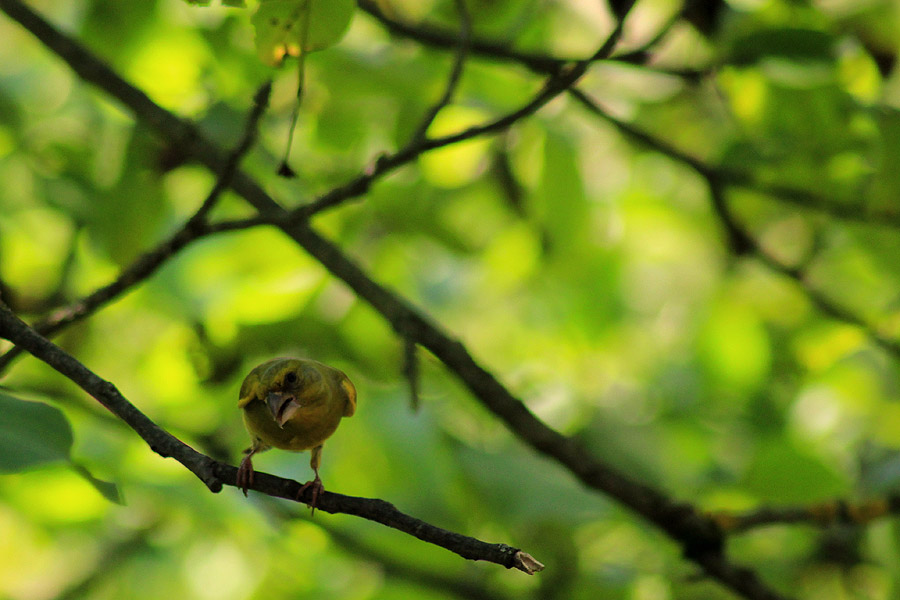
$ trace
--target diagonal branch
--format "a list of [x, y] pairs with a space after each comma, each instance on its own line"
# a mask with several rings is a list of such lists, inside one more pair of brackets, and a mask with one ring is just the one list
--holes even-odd
[[[465, 384], [476, 398], [503, 421], [523, 442], [559, 463], [586, 485], [619, 501], [658, 527], [683, 548], [685, 556], [701, 567], [706, 574], [746, 598], [771, 600], [783, 597], [763, 583], [754, 572], [736, 565], [725, 556], [722, 536], [716, 524], [688, 505], [675, 502], [658, 490], [638, 482], [599, 460], [580, 444], [556, 431], [539, 419], [489, 372], [474, 359], [465, 347], [403, 298], [369, 278], [364, 271], [335, 245], [318, 234], [304, 221], [285, 221], [288, 213], [250, 177], [238, 170], [231, 186], [264, 216], [276, 220], [283, 231], [385, 317], [392, 325], [412, 332], [418, 343], [432, 352]], [[153, 103], [144, 93], [131, 86], [72, 39], [65, 36], [18, 0], [0, 0], [0, 9], [21, 24], [58, 55], [84, 80], [101, 88], [124, 104], [142, 121], [166, 139], [183, 147], [186, 153], [217, 173], [227, 160], [220, 148], [202, 136], [196, 128]], [[228, 467], [219, 479], [226, 482], [233, 481], [234, 467]], [[257, 484], [266, 486], [276, 480], [260, 476]], [[563, 78], [557, 84], [572, 85]]]
[[[193, 473], [214, 493], [221, 491], [223, 485], [236, 486], [237, 468], [217, 461], [195, 450], [157, 425], [124, 397], [112, 383], [101, 378], [59, 347], [40, 335], [4, 306], [0, 304], [0, 337], [8, 340], [35, 356], [71, 380], [126, 423], [145, 440], [152, 450], [164, 458], [173, 458]], [[354, 515], [380, 523], [445, 548], [467, 559], [493, 562], [509, 568], [516, 568], [531, 575], [544, 567], [525, 552], [504, 544], [492, 544], [440, 528], [398, 511], [393, 505], [383, 500], [354, 497], [324, 491], [318, 498], [316, 508], [322, 511]], [[273, 497], [296, 500], [301, 487], [299, 482], [262, 473], [256, 473], [251, 488]], [[308, 489], [303, 496], [305, 503], [312, 499]]]
[[[426, 25], [414, 26], [392, 19], [382, 11], [374, 0], [358, 0], [358, 6], [385, 27], [391, 33], [423, 42], [433, 47], [451, 49], [458, 48], [458, 38], [452, 33], [442, 28]], [[554, 57], [545, 54], [511, 49], [509, 43], [473, 38], [471, 42], [471, 52], [500, 60], [520, 63], [531, 69], [547, 73], [554, 73], [571, 63], [574, 59]]]

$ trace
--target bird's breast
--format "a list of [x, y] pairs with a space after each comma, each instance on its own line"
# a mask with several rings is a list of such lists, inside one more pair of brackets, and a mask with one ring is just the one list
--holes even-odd
[[277, 448], [296, 451], [306, 450], [320, 445], [335, 432], [340, 421], [341, 413], [336, 411], [327, 403], [316, 406], [300, 408], [290, 420], [280, 428], [263, 402], [254, 400], [244, 408], [244, 421], [249, 430], [269, 445]]

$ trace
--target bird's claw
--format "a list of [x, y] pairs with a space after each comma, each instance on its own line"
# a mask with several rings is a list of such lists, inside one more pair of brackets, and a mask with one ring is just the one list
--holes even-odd
[[311, 494], [312, 496], [309, 505], [311, 509], [311, 514], [314, 514], [317, 503], [317, 500], [320, 494], [324, 492], [324, 487], [318, 474], [314, 479], [303, 484], [297, 494], [296, 500], [301, 502], [301, 497], [308, 488], [311, 488]]
[[249, 455], [246, 455], [242, 460], [238, 468], [236, 478], [236, 486], [241, 489], [246, 497], [248, 494], [248, 488], [253, 485], [254, 479], [254, 471], [251, 459]]

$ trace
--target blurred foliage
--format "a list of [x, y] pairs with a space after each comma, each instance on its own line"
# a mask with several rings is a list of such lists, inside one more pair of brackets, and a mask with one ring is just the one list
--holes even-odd
[[[548, 423], [587, 444], [599, 458], [704, 509], [728, 510], [891, 492], [900, 484], [899, 356], [872, 337], [900, 338], [900, 144], [900, 70], [895, 69], [900, 10], [893, 0], [733, 0], [695, 3], [653, 50], [648, 68], [609, 61], [594, 66], [579, 87], [611, 113], [705, 161], [744, 171], [761, 184], [792, 185], [822, 197], [806, 210], [751, 188], [729, 191], [728, 204], [767, 254], [802, 273], [802, 286], [751, 254], [733, 256], [703, 180], [677, 161], [641, 145], [563, 96], [504, 134], [438, 150], [376, 183], [366, 198], [315, 218], [313, 223], [384, 282], [435, 317]], [[248, 442], [236, 405], [239, 382], [252, 366], [271, 356], [297, 354], [328, 362], [349, 373], [359, 391], [359, 410], [325, 446], [322, 474], [327, 490], [386, 499], [405, 511], [451, 530], [523, 547], [548, 566], [536, 577], [466, 561], [392, 530], [348, 516], [315, 515], [230, 488], [215, 496], [175, 462], [159, 458], [132, 432], [55, 372], [25, 356], [5, 374], [0, 402], [0, 469], [0, 510], [0, 596], [21, 600], [56, 598], [449, 598], [465, 591], [422, 583], [422, 571], [480, 587], [488, 598], [731, 598], [717, 584], [697, 580], [674, 546], [658, 532], [520, 443], [423, 350], [420, 411], [412, 413], [402, 372], [403, 346], [383, 319], [274, 228], [259, 228], [212, 237], [187, 247], [150, 279], [56, 340], [163, 426], [210, 456], [236, 463]], [[0, 295], [31, 321], [105, 283], [193, 214], [215, 180], [79, 79], [21, 28], [0, 16]], [[445, 84], [453, 54], [393, 36], [358, 9], [342, 42], [306, 58], [306, 89], [292, 150], [297, 180], [275, 178], [296, 92], [296, 69], [277, 70], [272, 104], [246, 168], [286, 205], [298, 205], [359, 173], [379, 152], [402, 146]], [[236, 143], [254, 90], [274, 72], [257, 58], [250, 8], [192, 6], [182, 1], [41, 0], [33, 4], [166, 108], [197, 121], [224, 148]], [[772, 526], [738, 537], [729, 545], [738, 561], [755, 566], [773, 586], [802, 598], [892, 598], [900, 591], [900, 532], [890, 519], [859, 531]], [[467, 0], [476, 35], [563, 57], [590, 54], [611, 27], [610, 11], [597, 2]], [[519, 65], [471, 56], [454, 103], [440, 113], [428, 133], [443, 135], [513, 110], [539, 89], [541, 79]], [[625, 31], [626, 46], [645, 44], [683, 7], [675, 0], [640, 0]], [[451, 0], [383, 0], [377, 5], [403, 21], [459, 27]], [[259, 456], [256, 468], [306, 481], [306, 457], [273, 451]], [[867, 328], [828, 316], [809, 290], [856, 314]], [[225, 194], [215, 219], [253, 214], [238, 198]], [[889, 224], [865, 223], [880, 214]]]

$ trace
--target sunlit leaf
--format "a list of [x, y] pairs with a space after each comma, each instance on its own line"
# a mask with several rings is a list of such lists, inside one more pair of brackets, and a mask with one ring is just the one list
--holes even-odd
[[[491, 140], [481, 137], [477, 137], [462, 142], [436, 149], [421, 156], [419, 160], [424, 174], [428, 181], [434, 185], [447, 188], [459, 187], [470, 182], [485, 169], [487, 152]], [[473, 108], [461, 106], [448, 106], [439, 113], [429, 128], [429, 136], [436, 137], [455, 134], [482, 123], [487, 120], [487, 115], [482, 111]]]
[[754, 313], [738, 303], [726, 301], [714, 308], [711, 312], [699, 339], [700, 356], [714, 380], [718, 380], [730, 387], [751, 388], [762, 384], [771, 367], [771, 351], [768, 337], [758, 318]]

